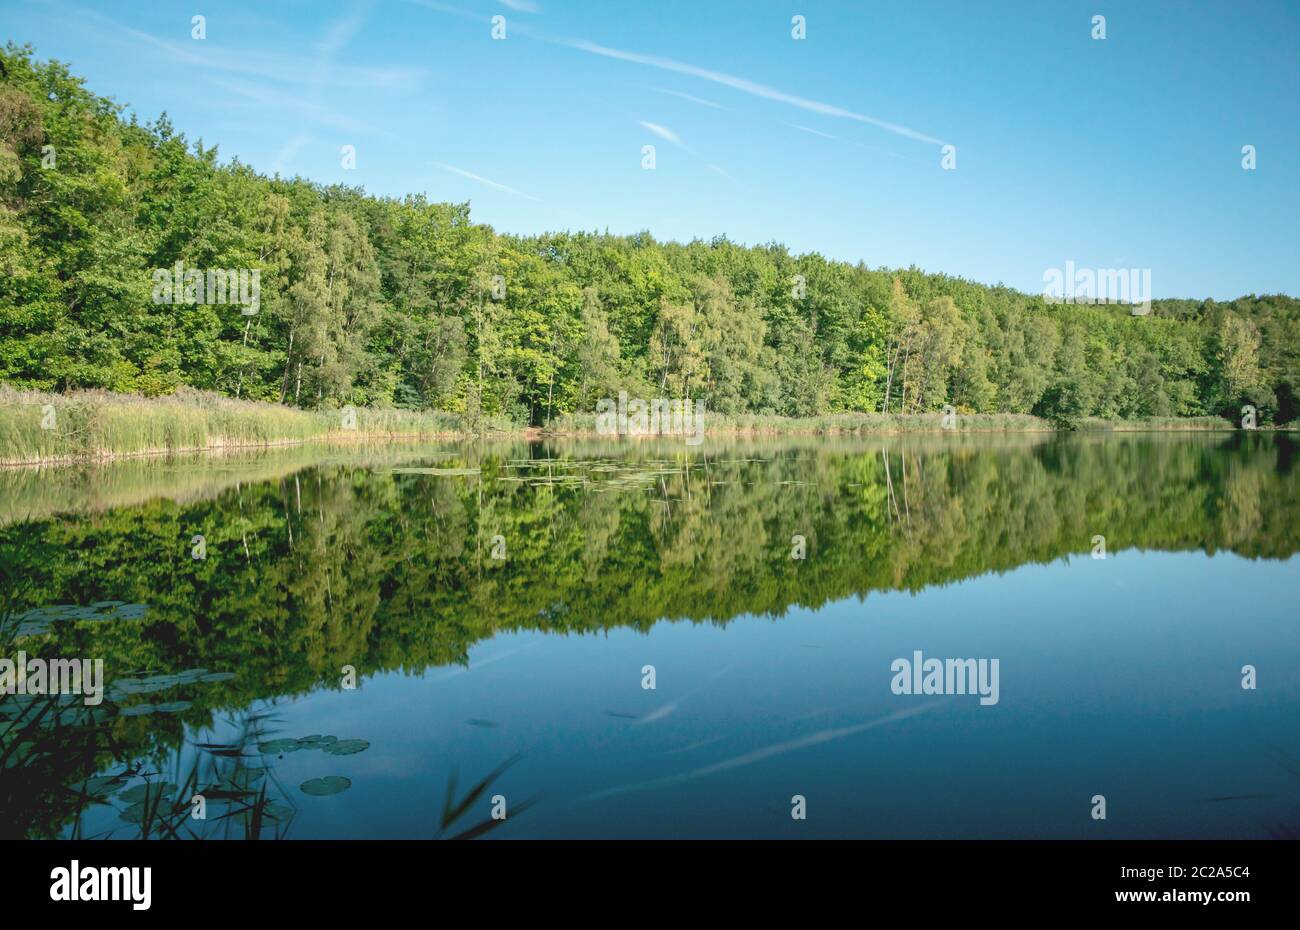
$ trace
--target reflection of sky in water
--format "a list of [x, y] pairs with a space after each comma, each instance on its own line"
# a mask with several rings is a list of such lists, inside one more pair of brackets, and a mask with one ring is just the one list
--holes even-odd
[[[370, 750], [345, 758], [304, 751], [285, 756], [276, 769], [289, 787], [327, 773], [351, 777], [353, 788], [329, 799], [296, 795], [295, 837], [417, 837], [434, 835], [449, 774], [458, 769], [461, 793], [513, 753], [525, 754], [476, 806], [474, 820], [487, 817], [490, 794], [503, 793], [512, 805], [537, 795], [540, 802], [494, 836], [1251, 837], [1300, 817], [1300, 782], [1285, 772], [1275, 749], [1298, 756], [1294, 725], [1300, 705], [1300, 646], [1292, 618], [1298, 561], [1250, 561], [1234, 556], [1129, 552], [1099, 562], [1081, 557], [912, 593], [874, 594], [779, 618], [740, 617], [726, 627], [661, 622], [647, 635], [623, 628], [595, 635], [502, 634], [471, 649], [471, 668], [377, 675], [355, 692], [322, 692], [277, 705], [284, 737], [320, 733], [370, 740]], [[1001, 702], [980, 708], [977, 696], [913, 697], [891, 695], [889, 663], [920, 648], [926, 656], [999, 658]], [[1250, 662], [1259, 668], [1259, 691], [1240, 689], [1240, 667]], [[1097, 792], [1107, 796], [1108, 821], [1092, 822], [1089, 801]], [[794, 793], [808, 797], [808, 821], [789, 818]], [[656, 666], [658, 690], [641, 689], [641, 668]], [[1270, 795], [1262, 799], [1210, 801], [1237, 795]]]

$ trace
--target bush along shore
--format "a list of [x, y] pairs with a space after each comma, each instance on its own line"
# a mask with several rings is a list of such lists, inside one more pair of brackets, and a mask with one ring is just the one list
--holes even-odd
[[[550, 420], [540, 432], [505, 420], [449, 412], [344, 407], [332, 410], [304, 410], [273, 403], [235, 400], [213, 393], [182, 389], [171, 395], [151, 398], [100, 391], [59, 394], [18, 391], [0, 385], [0, 465], [26, 465], [295, 444], [308, 442], [387, 441], [410, 439], [471, 439], [486, 436], [605, 436], [596, 414], [572, 414]], [[861, 435], [922, 432], [1049, 432], [1060, 427], [1047, 419], [1021, 414], [896, 414], [850, 413], [798, 418], [769, 415], [717, 415], [705, 413], [702, 433], [711, 436], [746, 435]], [[1112, 421], [1090, 418], [1078, 424], [1084, 430], [1232, 430], [1236, 425], [1218, 416]]]

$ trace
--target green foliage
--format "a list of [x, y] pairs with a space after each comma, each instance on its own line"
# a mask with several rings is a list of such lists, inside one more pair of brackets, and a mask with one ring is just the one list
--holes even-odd
[[[165, 114], [149, 125], [123, 119], [118, 104], [87, 90], [61, 63], [36, 61], [30, 48], [9, 44], [0, 59], [0, 382], [44, 392], [92, 388], [157, 397], [187, 386], [228, 396], [326, 410], [347, 406], [454, 411], [473, 427], [490, 417], [534, 425], [591, 409], [600, 397], [669, 395], [699, 399], [721, 414], [811, 417], [852, 412], [921, 415], [952, 406], [962, 413], [1034, 414], [1070, 427], [1090, 418], [1229, 416], [1254, 404], [1262, 422], [1288, 422], [1300, 413], [1300, 301], [1284, 296], [1245, 297], [1232, 303], [1157, 300], [1146, 317], [1113, 306], [1049, 305], [1040, 297], [912, 269], [869, 269], [769, 245], [746, 248], [721, 238], [684, 244], [585, 232], [510, 237], [471, 222], [468, 205], [373, 197], [358, 189], [263, 176], [175, 133]], [[152, 274], [178, 262], [191, 269], [256, 269], [261, 281], [260, 311], [246, 317], [235, 304], [155, 303]]]

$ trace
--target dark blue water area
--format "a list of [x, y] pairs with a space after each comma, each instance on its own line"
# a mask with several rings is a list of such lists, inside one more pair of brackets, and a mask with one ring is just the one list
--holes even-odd
[[[452, 773], [461, 793], [513, 755], [521, 755], [473, 806], [477, 819], [488, 818], [494, 794], [505, 799], [506, 819], [491, 837], [1245, 838], [1275, 835], [1300, 823], [1300, 731], [1300, 645], [1294, 614], [1300, 562], [1129, 550], [1098, 561], [1085, 555], [909, 592], [875, 593], [777, 617], [741, 616], [724, 625], [660, 621], [647, 634], [622, 627], [590, 636], [529, 632], [500, 634], [471, 648], [468, 665], [366, 677], [357, 690], [322, 691], [270, 703], [290, 737], [321, 732], [370, 740], [369, 751], [347, 757], [292, 752], [276, 763], [277, 776], [289, 785], [330, 773], [350, 778], [352, 789], [333, 797], [298, 797], [293, 837], [433, 837]], [[927, 658], [988, 658], [999, 662], [999, 702], [983, 707], [976, 695], [898, 695], [891, 692], [891, 663], [918, 650]], [[1242, 688], [1244, 665], [1257, 668], [1257, 689]], [[794, 795], [806, 798], [806, 820], [791, 818]], [[656, 689], [641, 687], [646, 665], [655, 666]], [[1095, 795], [1105, 796], [1106, 819], [1093, 819]]]

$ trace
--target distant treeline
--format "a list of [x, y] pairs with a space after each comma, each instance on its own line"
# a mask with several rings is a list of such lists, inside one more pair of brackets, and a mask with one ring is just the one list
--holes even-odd
[[320, 409], [346, 405], [432, 409], [532, 423], [594, 408], [596, 399], [618, 394], [702, 398], [717, 413], [806, 416], [857, 411], [912, 414], [953, 406], [961, 412], [1033, 414], [1072, 426], [1088, 415], [1109, 419], [1222, 415], [1237, 419], [1244, 404], [1256, 406], [1260, 424], [1295, 419], [1300, 368], [1300, 302], [1288, 296], [1248, 296], [1231, 302], [1162, 300], [1141, 316], [1119, 306], [1049, 305], [1042, 297], [910, 269], [886, 270], [790, 253], [778, 244], [742, 248], [728, 239], [660, 244], [647, 233], [628, 236], [580, 232], [511, 237], [470, 221], [468, 205], [369, 196], [356, 188], [266, 177], [176, 133], [165, 115], [150, 124], [122, 120], [120, 105], [90, 92], [61, 63], [36, 61], [32, 49], [10, 43], [0, 56], [0, 377], [16, 387], [57, 391], [94, 386], [154, 397], [186, 385], [237, 397]]

